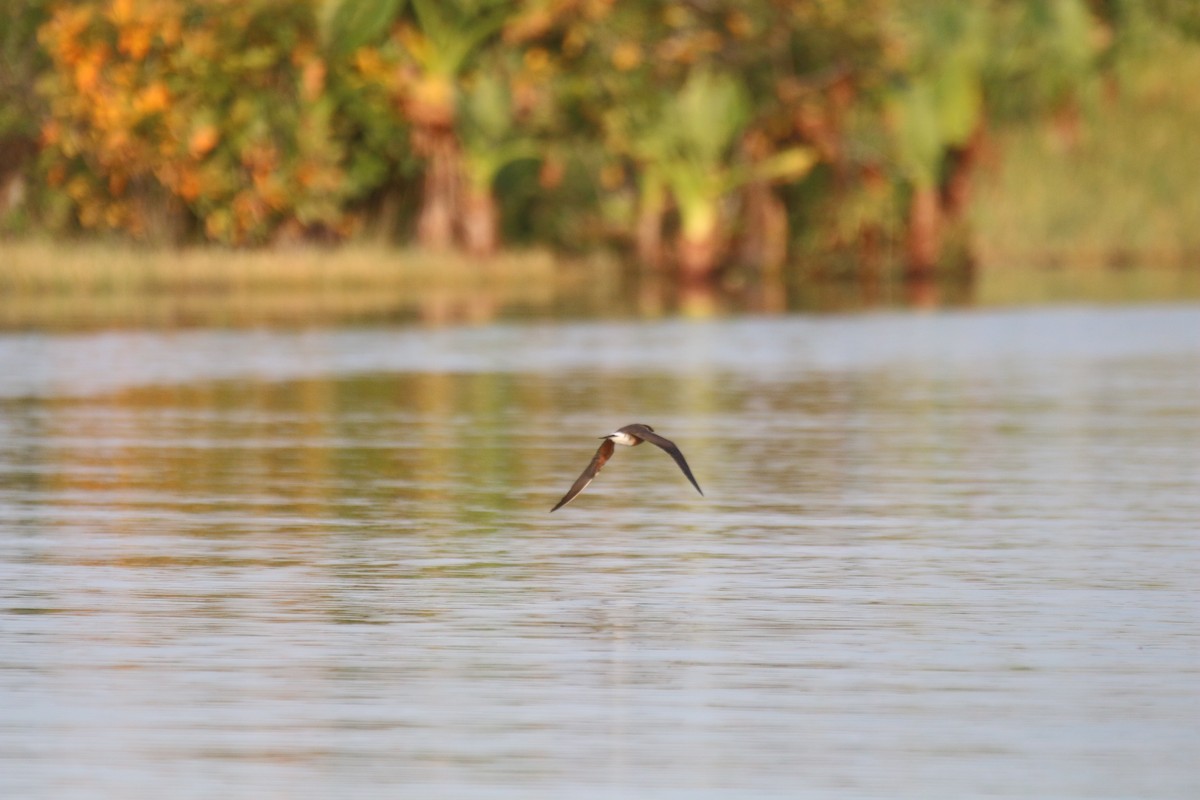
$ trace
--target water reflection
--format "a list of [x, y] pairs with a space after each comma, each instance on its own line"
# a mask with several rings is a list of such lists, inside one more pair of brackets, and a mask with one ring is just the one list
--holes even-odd
[[[0, 338], [0, 615], [0, 788], [11, 797], [214, 795], [320, 797], [400, 791], [420, 797], [667, 797], [1194, 796], [1200, 668], [1200, 544], [1200, 310], [1181, 308], [456, 329]], [[658, 425], [682, 445], [707, 496], [701, 499], [661, 453], [625, 449], [580, 499], [548, 515], [601, 434], [632, 420]]]

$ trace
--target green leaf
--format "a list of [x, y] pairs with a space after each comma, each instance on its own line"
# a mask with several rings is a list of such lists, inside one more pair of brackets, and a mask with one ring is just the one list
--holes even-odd
[[817, 154], [809, 147], [794, 147], [776, 153], [752, 165], [748, 171], [746, 180], [758, 180], [771, 182], [780, 181], [796, 181], [808, 174], [817, 162]]
[[965, 143], [976, 129], [983, 115], [983, 97], [981, 79], [978, 69], [961, 59], [953, 59], [946, 62], [932, 78], [933, 101], [936, 108], [939, 132], [944, 144], [956, 146]]
[[406, 0], [325, 0], [321, 5], [321, 31], [327, 50], [338, 55], [345, 55], [364, 45], [379, 40], [398, 17]]
[[893, 134], [897, 160], [901, 170], [914, 184], [921, 186], [933, 185], [936, 181], [941, 158], [943, 141], [940, 130], [934, 92], [928, 79], [916, 79], [892, 91], [888, 102], [893, 122]]

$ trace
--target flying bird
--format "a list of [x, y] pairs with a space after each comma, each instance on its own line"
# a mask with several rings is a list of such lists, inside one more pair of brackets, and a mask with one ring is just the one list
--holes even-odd
[[592, 460], [563, 497], [550, 511], [553, 512], [570, 502], [589, 485], [613, 454], [616, 444], [633, 447], [647, 441], [659, 447], [671, 456], [687, 478], [703, 497], [703, 493], [695, 479], [682, 453], [673, 442], [655, 433], [650, 426], [643, 424], [631, 424], [623, 427], [605, 437]]

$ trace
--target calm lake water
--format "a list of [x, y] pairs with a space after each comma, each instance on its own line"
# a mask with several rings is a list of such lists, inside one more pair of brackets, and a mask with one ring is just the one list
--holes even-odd
[[[968, 798], [1200, 798], [1200, 305], [646, 322], [490, 325], [484, 328], [0, 335], [0, 795], [7, 798]], [[632, 421], [649, 423], [681, 445], [706, 496], [698, 496], [662, 451], [621, 448], [593, 486], [562, 511], [547, 513], [592, 456], [598, 437]]]

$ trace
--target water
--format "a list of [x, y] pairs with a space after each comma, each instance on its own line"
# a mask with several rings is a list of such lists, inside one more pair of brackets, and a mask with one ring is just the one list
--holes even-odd
[[[370, 330], [3, 335], [0, 352], [0, 796], [18, 798], [302, 797], [538, 798], [1195, 798], [1200, 790], [1200, 307], [962, 313]], [[680, 444], [706, 494], [700, 498], [665, 455], [650, 446], [620, 450], [589, 490], [560, 512], [546, 513], [588, 461], [599, 436], [631, 421], [648, 422]]]

